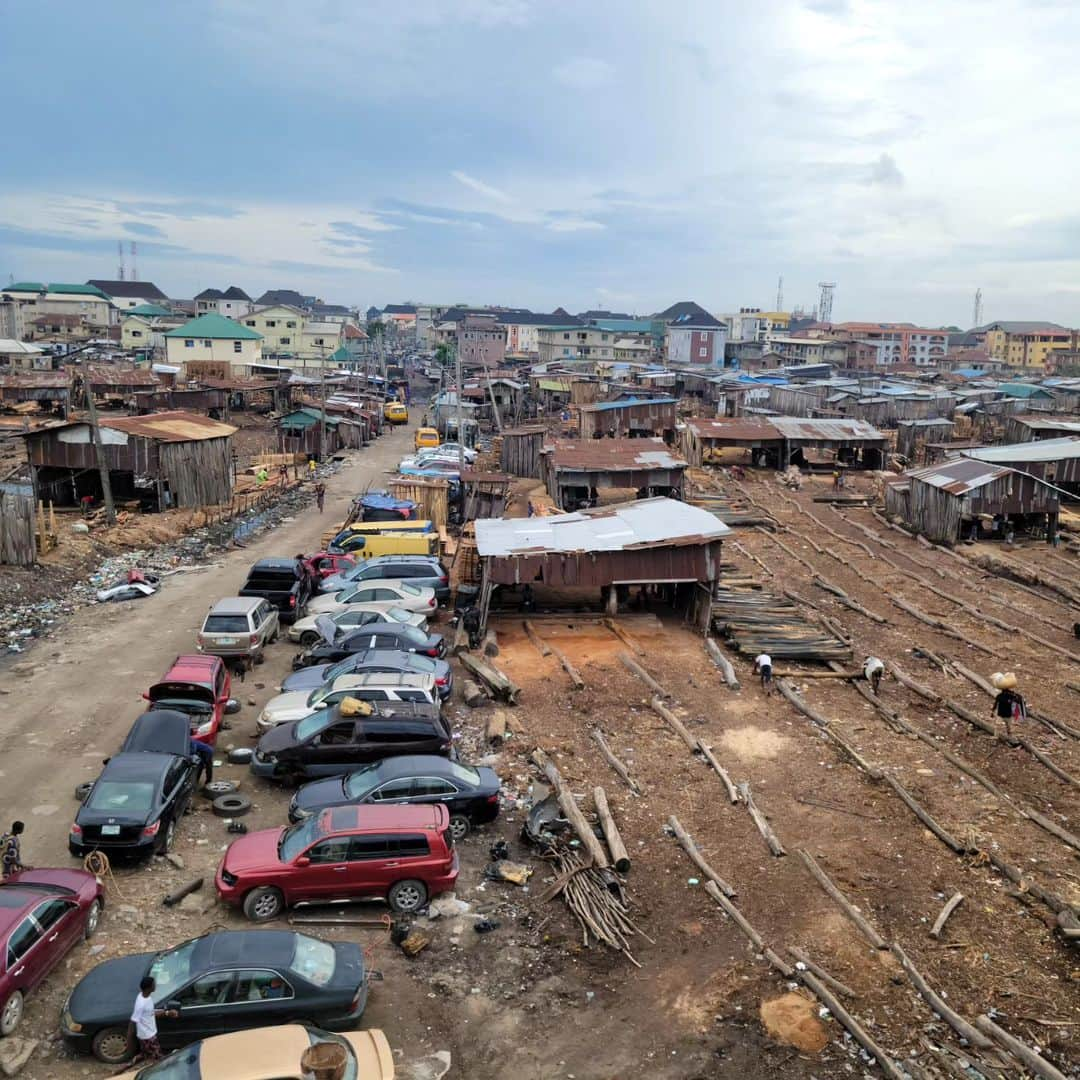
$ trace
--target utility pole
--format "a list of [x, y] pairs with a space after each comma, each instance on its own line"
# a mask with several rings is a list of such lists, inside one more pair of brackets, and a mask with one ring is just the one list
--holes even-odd
[[105, 504], [107, 525], [115, 525], [116, 517], [108, 466], [100, 433], [89, 368], [87, 366], [84, 381], [84, 387], [88, 411], [91, 434]]
[[325, 346], [320, 346], [320, 397], [321, 401], [320, 410], [320, 463], [325, 463], [326, 457], [326, 393], [325, 370]]
[[454, 345], [455, 367], [457, 431], [459, 476], [463, 473], [465, 468], [464, 454], [463, 403], [463, 383], [459, 346], [456, 341]]

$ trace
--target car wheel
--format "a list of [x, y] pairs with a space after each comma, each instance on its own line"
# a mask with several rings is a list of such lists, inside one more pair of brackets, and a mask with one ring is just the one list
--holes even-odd
[[264, 663], [265, 659], [264, 653], [260, 650], [259, 652], [252, 657], [253, 663], [256, 665], [260, 665]]
[[17, 1027], [23, 1015], [24, 998], [21, 991], [15, 990], [7, 999], [0, 1014], [0, 1036], [6, 1037], [11, 1035]]
[[226, 818], [233, 818], [241, 816], [249, 812], [252, 806], [251, 800], [244, 795], [236, 794], [225, 794], [213, 800], [212, 809], [215, 816]]
[[107, 1064], [120, 1064], [127, 1061], [132, 1056], [133, 1050], [126, 1028], [120, 1027], [107, 1027], [96, 1033], [92, 1040], [91, 1049], [94, 1057]]
[[388, 892], [387, 901], [392, 910], [401, 913], [412, 913], [418, 911], [426, 904], [428, 895], [426, 886], [418, 880], [409, 879], [395, 883]]
[[246, 896], [243, 903], [243, 910], [246, 917], [253, 921], [259, 922], [268, 921], [277, 917], [284, 911], [285, 903], [282, 893], [278, 889], [271, 887], [260, 887], [250, 891]]
[[223, 796], [232, 795], [236, 793], [239, 787], [238, 782], [229, 780], [218, 780], [206, 783], [201, 789], [201, 794], [206, 798], [213, 800]]
[[165, 833], [161, 848], [161, 853], [168, 853], [172, 848], [175, 837], [176, 826], [175, 819], [170, 818], [165, 828]]
[[460, 814], [455, 814], [450, 817], [449, 824], [449, 830], [452, 837], [455, 842], [459, 841], [465, 838], [471, 830], [471, 823], [467, 816]]
[[102, 907], [101, 899], [95, 899], [88, 909], [84, 926], [84, 939], [88, 940], [93, 937], [99, 926]]
[[253, 749], [246, 747], [239, 747], [227, 752], [227, 759], [230, 764], [246, 764], [250, 763], [253, 753]]
[[299, 641], [299, 644], [304, 647], [310, 647], [317, 643], [320, 639], [320, 635], [318, 633], [311, 631], [306, 631], [301, 634]]

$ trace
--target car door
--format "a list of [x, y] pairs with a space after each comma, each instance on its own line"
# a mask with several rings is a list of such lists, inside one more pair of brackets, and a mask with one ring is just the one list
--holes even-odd
[[388, 861], [395, 867], [398, 862], [392, 858], [395, 836], [365, 834], [351, 836], [350, 841], [347, 878], [352, 896], [383, 895], [387, 887]]
[[415, 778], [414, 787], [414, 793], [413, 802], [422, 803], [443, 802], [447, 807], [449, 813], [461, 812], [467, 809], [466, 804], [468, 800], [462, 797], [457, 787], [445, 778], [428, 776]]
[[164, 1016], [158, 1017], [157, 1022], [160, 1042], [164, 1047], [171, 1048], [185, 1045], [190, 1042], [211, 1037], [225, 1032], [224, 1010], [234, 981], [235, 972], [231, 970], [203, 973], [165, 1000], [154, 999], [156, 1007], [162, 1009], [174, 1007], [174, 1003], [179, 1004], [179, 1016], [175, 1019]]
[[36, 905], [31, 914], [42, 932], [42, 940], [39, 947], [43, 950], [42, 962], [46, 965], [45, 970], [49, 970], [62, 959], [82, 934], [83, 922], [78, 903], [70, 899], [55, 896]]
[[281, 972], [267, 968], [238, 969], [222, 1013], [225, 1031], [229, 1032], [278, 1024], [304, 1018], [297, 1015], [297, 1010], [302, 1009], [305, 1003], [298, 1000], [293, 985]]
[[312, 776], [336, 775], [348, 770], [357, 758], [357, 723], [352, 720], [341, 720], [323, 731], [307, 743], [301, 756], [307, 775]]
[[377, 582], [362, 582], [356, 586], [349, 600], [349, 604], [363, 604], [369, 610], [386, 610], [387, 605], [383, 603], [377, 603], [379, 591], [384, 591]]
[[289, 888], [293, 902], [304, 901], [341, 899], [349, 895], [348, 869], [349, 836], [324, 838], [313, 845], [300, 857], [309, 859], [309, 865], [294, 868], [295, 884], [290, 881]]
[[414, 782], [413, 778], [408, 777], [388, 781], [367, 796], [364, 801], [373, 803], [388, 804], [408, 802], [413, 792]]
[[7, 943], [7, 967], [8, 977], [12, 986], [30, 989], [37, 985], [46, 975], [50, 967], [48, 950], [44, 946], [44, 936], [40, 925], [28, 914], [16, 926], [9, 936]]
[[219, 731], [225, 715], [224, 711], [230, 697], [231, 687], [231, 679], [227, 668], [223, 663], [219, 663], [215, 674], [214, 691], [214, 729], [215, 733]]
[[164, 784], [164, 805], [161, 816], [163, 829], [170, 819], [178, 823], [191, 799], [193, 787], [193, 768], [188, 758], [178, 758], [168, 768]]

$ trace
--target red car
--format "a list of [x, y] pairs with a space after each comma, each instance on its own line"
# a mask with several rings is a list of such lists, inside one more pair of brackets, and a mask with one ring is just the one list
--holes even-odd
[[356, 561], [355, 556], [344, 554], [336, 554], [323, 551], [306, 557], [303, 561], [308, 572], [317, 580], [323, 579], [343, 573], [355, 565]]
[[80, 870], [43, 868], [18, 872], [0, 883], [0, 940], [5, 946], [0, 955], [0, 1036], [9, 1036], [16, 1028], [23, 1015], [25, 998], [64, 957], [77, 942], [90, 938], [97, 929], [104, 904], [103, 888], [95, 876]]
[[158, 709], [178, 710], [191, 718], [191, 735], [195, 740], [213, 747], [224, 716], [239, 711], [239, 703], [230, 697], [231, 681], [229, 672], [221, 657], [208, 655], [179, 655], [161, 680], [141, 696]]
[[250, 833], [231, 843], [217, 871], [215, 886], [222, 901], [240, 907], [249, 918], [260, 922], [278, 917], [288, 907], [303, 902], [325, 902], [383, 896], [394, 911], [413, 912], [424, 908], [430, 896], [453, 889], [460, 869], [449, 828], [449, 812], [441, 803], [388, 806], [352, 805], [330, 808], [295, 825]]

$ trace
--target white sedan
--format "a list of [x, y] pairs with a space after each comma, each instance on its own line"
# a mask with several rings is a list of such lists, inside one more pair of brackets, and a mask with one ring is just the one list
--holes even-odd
[[311, 614], [333, 614], [347, 607], [362, 604], [362, 610], [387, 612], [398, 607], [428, 617], [435, 613], [437, 602], [434, 589], [426, 587], [418, 587], [399, 579], [373, 579], [369, 581], [363, 581], [332, 594], [323, 594], [310, 600], [306, 610]]
[[314, 644], [325, 636], [319, 631], [318, 620], [328, 618], [337, 626], [345, 628], [358, 627], [374, 621], [392, 621], [423, 628], [426, 623], [426, 615], [420, 612], [414, 612], [398, 607], [383, 611], [374, 611], [366, 606], [349, 605], [329, 615], [316, 613], [307, 615], [303, 618], [296, 621], [288, 627], [287, 635], [290, 640], [305, 645]]

